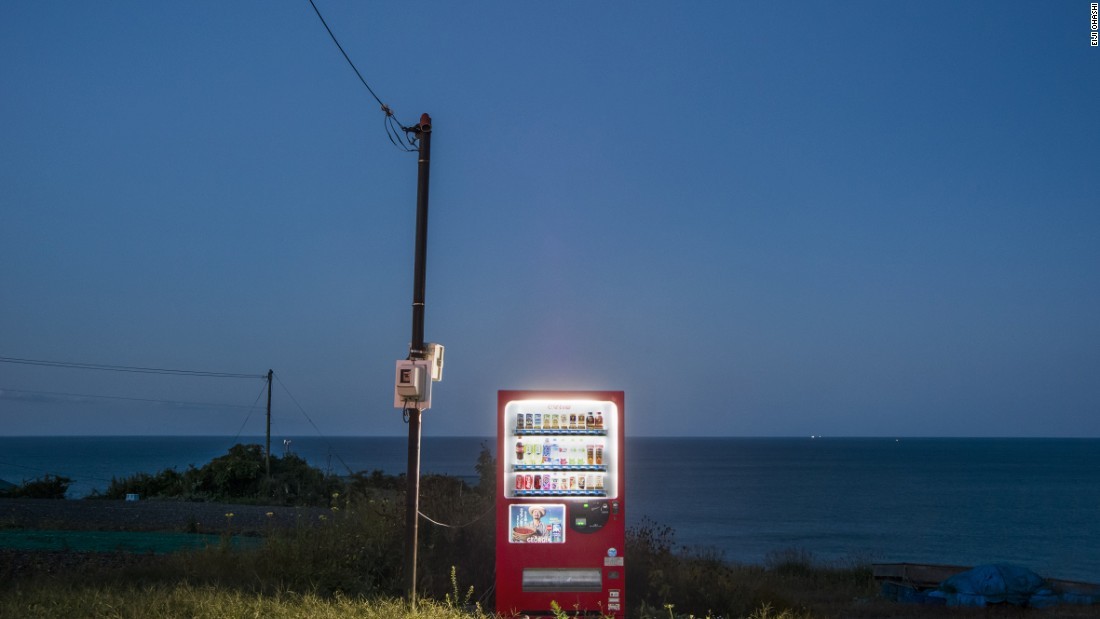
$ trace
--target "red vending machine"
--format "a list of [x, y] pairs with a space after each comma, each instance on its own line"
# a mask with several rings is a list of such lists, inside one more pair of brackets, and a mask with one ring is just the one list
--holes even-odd
[[624, 393], [620, 391], [499, 391], [498, 396], [498, 446], [496, 544], [496, 609], [501, 616], [551, 616], [551, 602], [569, 614], [624, 617], [625, 597]]

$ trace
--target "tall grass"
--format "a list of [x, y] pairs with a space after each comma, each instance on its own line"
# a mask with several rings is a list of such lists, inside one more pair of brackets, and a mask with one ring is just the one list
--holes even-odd
[[678, 619], [682, 617], [762, 617], [792, 619], [812, 616], [812, 611], [830, 613], [832, 602], [842, 599], [846, 605], [853, 599], [872, 599], [878, 591], [869, 567], [835, 567], [816, 564], [808, 553], [791, 552], [769, 566], [737, 565], [724, 561], [719, 553], [711, 549], [689, 549], [676, 546], [674, 529], [643, 518], [640, 524], [628, 530], [626, 547], [627, 593], [633, 617], [641, 619]]
[[292, 619], [471, 619], [470, 613], [430, 600], [418, 604], [416, 612], [410, 611], [404, 602], [395, 598], [370, 598], [285, 591], [270, 593], [248, 592], [211, 586], [198, 586], [186, 583], [149, 585], [142, 587], [119, 587], [46, 584], [21, 584], [0, 597], [0, 617], [35, 619], [95, 618], [100, 619], [237, 618]]

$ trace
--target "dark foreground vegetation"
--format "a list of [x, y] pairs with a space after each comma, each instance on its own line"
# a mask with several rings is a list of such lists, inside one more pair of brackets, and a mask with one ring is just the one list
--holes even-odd
[[0, 489], [0, 498], [30, 498], [53, 499], [64, 499], [72, 480], [66, 477], [46, 474], [44, 477], [24, 482], [23, 484]]
[[[163, 555], [133, 555], [22, 553], [0, 550], [0, 617], [364, 617], [452, 619], [489, 616], [493, 603], [495, 461], [484, 448], [475, 465], [479, 478], [475, 486], [447, 476], [425, 476], [421, 483], [420, 511], [437, 523], [421, 520], [418, 591], [424, 602], [415, 616], [401, 605], [405, 478], [377, 472], [340, 477], [324, 474], [294, 455], [272, 459], [269, 479], [260, 446], [239, 445], [202, 467], [115, 479], [100, 499], [121, 499], [130, 493], [140, 494], [143, 501], [198, 501], [314, 507], [291, 525], [250, 532], [264, 536], [262, 545], [248, 550], [231, 550], [229, 537], [241, 533], [231, 512], [225, 512], [223, 544], [202, 550]], [[678, 548], [672, 528], [645, 520], [627, 531], [628, 616], [634, 619], [705, 617], [772, 619], [924, 617], [1091, 617], [1096, 609], [1081, 607], [1040, 610], [1014, 608], [954, 609], [904, 605], [882, 600], [867, 565], [819, 565], [807, 554], [792, 551], [771, 557], [765, 566], [731, 565], [713, 550]], [[64, 497], [65, 478], [49, 478], [7, 490], [11, 496]]]

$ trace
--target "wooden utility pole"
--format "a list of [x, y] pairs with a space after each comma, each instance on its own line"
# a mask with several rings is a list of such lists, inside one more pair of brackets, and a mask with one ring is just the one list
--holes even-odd
[[[418, 125], [414, 128], [419, 144], [415, 259], [412, 313], [412, 335], [409, 354], [410, 359], [424, 359], [426, 355], [424, 335], [425, 285], [427, 241], [429, 164], [430, 160], [431, 121], [429, 114], [423, 113]], [[418, 529], [418, 509], [420, 468], [421, 422], [422, 409], [418, 407], [406, 409], [409, 419], [407, 476], [406, 531], [404, 565], [407, 600], [412, 609], [416, 609], [416, 592]]]
[[271, 407], [273, 370], [269, 369], [267, 376], [267, 395], [266, 418], [266, 430], [265, 457], [266, 474], [269, 480], [271, 476], [271, 468], [270, 464], [271, 452]]

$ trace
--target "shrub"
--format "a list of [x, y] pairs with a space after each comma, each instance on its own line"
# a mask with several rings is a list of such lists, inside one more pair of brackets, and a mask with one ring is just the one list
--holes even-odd
[[147, 498], [169, 498], [173, 499], [256, 503], [280, 505], [327, 505], [331, 495], [344, 489], [344, 482], [334, 476], [327, 476], [295, 454], [270, 458], [271, 476], [267, 476], [267, 465], [262, 446], [238, 444], [229, 449], [226, 455], [216, 458], [200, 468], [189, 467], [183, 474], [173, 469], [166, 469], [154, 475], [142, 473], [121, 479], [113, 479], [101, 498], [120, 500], [130, 493], [137, 493]]
[[[456, 578], [461, 577], [464, 585], [483, 597], [477, 601], [485, 606], [492, 600], [488, 598], [495, 584], [494, 571], [486, 567], [495, 564], [495, 479], [496, 462], [488, 448], [483, 443], [475, 467], [479, 477], [477, 485], [471, 486], [460, 479], [441, 475], [431, 475], [421, 478], [419, 508], [422, 515], [419, 527], [419, 550], [418, 590], [427, 596], [442, 599], [448, 594], [454, 594]], [[400, 499], [404, 503], [404, 491]]]
[[43, 477], [28, 481], [24, 481], [22, 485], [14, 486], [0, 491], [0, 497], [15, 498], [58, 499], [64, 499], [72, 480], [66, 477], [48, 474]]
[[[114, 480], [102, 497], [120, 499], [132, 491], [153, 498], [328, 506], [331, 511], [315, 522], [304, 522], [290, 531], [272, 530], [262, 550], [228, 553], [216, 549], [190, 555], [175, 567], [195, 582], [268, 587], [271, 582], [288, 589], [378, 595], [402, 595], [407, 478], [375, 471], [354, 473], [346, 478], [327, 476], [294, 454], [271, 459], [271, 478], [267, 478], [262, 447], [255, 445], [235, 445], [228, 453], [199, 468], [191, 467], [183, 473], [171, 470]], [[459, 478], [431, 474], [421, 477], [419, 508], [424, 517], [419, 522], [418, 593], [440, 599], [453, 589], [452, 566], [481, 595], [491, 592], [494, 582], [491, 567], [494, 557], [495, 459], [484, 445], [477, 461], [479, 483], [472, 487]]]

